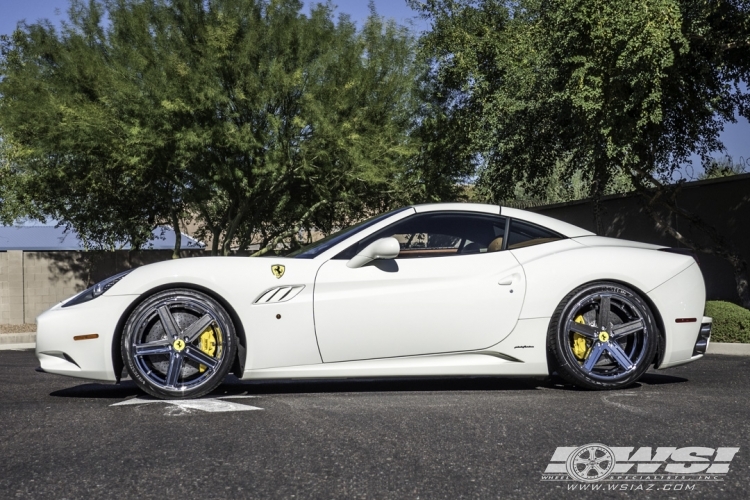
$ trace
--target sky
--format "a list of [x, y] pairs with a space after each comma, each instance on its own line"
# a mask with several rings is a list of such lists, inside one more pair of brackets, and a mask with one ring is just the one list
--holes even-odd
[[[57, 25], [65, 18], [69, 0], [0, 0], [0, 34], [8, 34], [13, 31], [18, 21], [23, 20], [30, 23], [43, 19], [48, 19]], [[721, 137], [727, 150], [725, 154], [731, 157], [734, 163], [743, 163], [746, 172], [750, 172], [750, 123], [742, 117], [738, 117], [737, 124], [727, 123]], [[410, 24], [416, 32], [425, 30], [429, 27], [425, 21], [417, 17], [415, 12], [408, 6], [406, 0], [373, 0], [378, 13], [385, 17], [394, 19], [400, 24]], [[360, 27], [369, 13], [369, 0], [341, 0], [333, 2], [337, 7], [337, 12], [348, 14]], [[700, 162], [694, 160], [695, 167], [692, 172], [688, 168], [685, 172], [686, 177], [693, 178], [701, 171]], [[312, 2], [306, 1], [306, 10]]]
[[[48, 19], [56, 24], [66, 17], [66, 12], [69, 4], [68, 0], [0, 0], [0, 34], [7, 34], [13, 31], [18, 21], [25, 20], [28, 24], [42, 19]], [[426, 23], [422, 20], [418, 19], [415, 12], [407, 4], [406, 0], [374, 0], [377, 12], [386, 17], [395, 19], [399, 24], [407, 24], [412, 21], [416, 29], [425, 29]], [[360, 26], [369, 14], [369, 0], [340, 0], [332, 2], [337, 8], [337, 12], [349, 14]], [[307, 13], [310, 4], [315, 2], [305, 1]]]

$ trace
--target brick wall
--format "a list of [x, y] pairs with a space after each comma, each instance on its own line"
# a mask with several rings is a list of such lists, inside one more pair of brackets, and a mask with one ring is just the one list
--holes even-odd
[[77, 269], [76, 262], [81, 254], [77, 252], [24, 252], [23, 266], [24, 274], [23, 293], [24, 299], [24, 322], [34, 324], [36, 316], [61, 301], [85, 289], [89, 282], [86, 271]]
[[[38, 315], [61, 301], [74, 295], [97, 282], [127, 269], [155, 262], [171, 259], [172, 250], [150, 250], [130, 253], [126, 251], [106, 252], [76, 252], [72, 251], [46, 252], [30, 252], [14, 251], [0, 252], [0, 324], [12, 324], [35, 323]], [[202, 251], [183, 252], [183, 258], [202, 255]]]
[[23, 284], [24, 280], [23, 263], [23, 252], [19, 251], [9, 251], [7, 252], [0, 252], [0, 324], [22, 324], [24, 321], [24, 305]]
[[9, 297], [10, 289], [8, 281], [8, 259], [7, 252], [0, 252], [0, 324], [6, 324], [10, 323], [10, 306]]

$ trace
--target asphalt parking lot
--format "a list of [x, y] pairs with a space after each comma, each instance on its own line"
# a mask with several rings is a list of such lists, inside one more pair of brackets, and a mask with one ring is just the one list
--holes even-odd
[[[0, 498], [67, 499], [116, 498], [192, 499], [249, 498], [530, 498], [749, 498], [750, 357], [711, 356], [690, 365], [646, 375], [639, 385], [618, 392], [587, 392], [532, 379], [469, 378], [369, 381], [251, 383], [230, 379], [210, 396], [190, 405], [151, 401], [130, 383], [106, 385], [34, 372], [37, 363], [32, 351], [1, 351], [0, 362]], [[556, 447], [581, 445], [598, 442], [613, 447], [740, 447], [722, 481], [686, 481], [682, 487], [630, 482], [619, 490], [571, 491], [572, 482], [541, 480]]]

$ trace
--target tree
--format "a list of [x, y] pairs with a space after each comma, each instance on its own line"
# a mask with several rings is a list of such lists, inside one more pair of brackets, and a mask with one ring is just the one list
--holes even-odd
[[[91, 47], [99, 33], [94, 24], [89, 23], [80, 25], [80, 32], [68, 38], [66, 43], [58, 39], [50, 25], [33, 25], [2, 40], [0, 120], [2, 133], [4, 165], [3, 186], [3, 218], [5, 222], [22, 215], [42, 218], [49, 216], [60, 219], [69, 227], [75, 227], [82, 239], [93, 247], [113, 248], [126, 240], [140, 246], [149, 236], [154, 222], [152, 201], [159, 200], [148, 195], [147, 184], [141, 177], [149, 175], [145, 169], [131, 168], [126, 131], [115, 110], [101, 99], [102, 88], [108, 85], [109, 72], [102, 71], [101, 59]], [[94, 9], [90, 14], [94, 18], [100, 14]]]
[[49, 24], [23, 26], [3, 43], [0, 64], [0, 128], [12, 163], [3, 181], [20, 201], [5, 204], [5, 217], [46, 214], [58, 218], [92, 241], [109, 243], [126, 239], [138, 245], [157, 223], [170, 223], [178, 230], [181, 218], [194, 218], [201, 234], [211, 237], [214, 256], [277, 240], [295, 246], [302, 232], [325, 231], [407, 199], [416, 191], [415, 160], [420, 139], [410, 133], [418, 127], [419, 110], [415, 82], [424, 71], [415, 59], [410, 32], [372, 13], [361, 31], [344, 15], [335, 23], [331, 4], [313, 6], [309, 17], [301, 14], [302, 2], [295, 0], [106, 0], [71, 3], [70, 20], [59, 33]]
[[712, 159], [711, 162], [704, 166], [704, 172], [698, 176], [698, 180], [712, 179], [715, 178], [729, 177], [746, 173], [745, 170], [745, 165], [742, 161], [735, 163], [731, 157], [727, 156], [728, 157], [717, 159]]
[[[533, 182], [550, 177], [555, 168], [567, 168], [570, 175], [579, 168], [590, 181], [599, 233], [601, 229], [598, 200], [616, 178], [628, 177], [657, 225], [690, 248], [724, 257], [734, 268], [740, 302], [750, 308], [747, 263], [728, 238], [674, 201], [682, 183], [672, 183], [672, 175], [695, 154], [710, 162], [710, 152], [723, 149], [718, 137], [724, 122], [734, 120], [735, 113], [750, 117], [750, 96], [741, 84], [750, 81], [750, 2], [739, 0], [712, 2], [681, 0], [530, 0], [503, 2], [496, 0], [429, 0], [420, 6], [433, 21], [434, 30], [422, 41], [423, 50], [433, 54], [441, 67], [439, 76], [461, 96], [451, 105], [472, 110], [473, 121], [463, 121], [475, 152], [482, 160], [476, 190], [495, 200], [502, 200], [519, 180]], [[702, 241], [688, 240], [664, 213], [676, 215], [704, 234]]]

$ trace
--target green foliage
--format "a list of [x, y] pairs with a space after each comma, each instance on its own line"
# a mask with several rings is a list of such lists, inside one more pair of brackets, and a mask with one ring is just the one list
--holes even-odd
[[66, 26], [64, 36], [58, 37], [51, 25], [32, 25], [2, 41], [0, 68], [2, 79], [0, 86], [0, 128], [3, 142], [2, 215], [4, 223], [22, 215], [42, 218], [47, 215], [61, 219], [69, 226], [77, 227], [83, 240], [111, 249], [119, 241], [132, 240], [137, 246], [147, 238], [155, 221], [149, 214], [159, 210], [159, 199], [147, 187], [151, 176], [146, 166], [133, 165], [131, 148], [124, 123], [119, 118], [106, 89], [111, 83], [111, 73], [103, 67], [103, 56], [96, 49], [97, 41], [102, 35], [95, 22], [101, 15], [101, 9], [93, 3], [90, 15], [79, 27], [77, 32]]
[[750, 308], [750, 288], [747, 262], [727, 235], [723, 235], [688, 208], [677, 205], [676, 194], [682, 184], [672, 182], [673, 174], [696, 154], [708, 165], [712, 152], [723, 149], [719, 136], [724, 122], [735, 120], [735, 113], [750, 118], [750, 95], [745, 84], [750, 82], [750, 0], [517, 0], [429, 0], [411, 3], [432, 21], [433, 29], [421, 39], [421, 51], [432, 59], [434, 78], [452, 127], [460, 131], [445, 147], [466, 150], [479, 169], [473, 196], [499, 202], [523, 195], [550, 199], [576, 191], [569, 185], [578, 175], [593, 199], [597, 232], [602, 232], [599, 199], [606, 193], [631, 187], [641, 195], [643, 207], [659, 227], [688, 247], [725, 258], [732, 266], [741, 303]]
[[750, 310], [744, 308], [732, 303], [723, 301], [708, 301], [706, 304], [706, 315], [713, 319], [711, 341], [716, 342], [741, 343], [750, 343]]
[[[556, 165], [546, 176], [528, 179], [517, 182], [513, 187], [508, 198], [501, 201], [501, 205], [523, 208], [569, 202], [588, 198], [591, 193], [592, 180], [589, 172], [580, 168], [570, 170], [564, 165]], [[629, 176], [618, 173], [610, 179], [602, 194], [609, 195], [629, 192], [633, 190], [632, 182]]]
[[651, 185], [651, 176], [666, 179], [695, 153], [704, 157], [721, 146], [718, 137], [723, 121], [734, 120], [735, 111], [750, 115], [749, 96], [741, 91], [740, 83], [750, 77], [750, 4], [745, 0], [706, 2], [671, 0], [525, 0], [510, 3], [497, 0], [432, 0], [421, 7], [433, 21], [433, 31], [425, 35], [421, 46], [437, 63], [436, 77], [456, 95], [452, 101], [453, 113], [459, 118], [474, 152], [483, 159], [477, 187], [490, 199], [503, 200], [518, 180], [540, 180], [552, 176], [555, 169], [565, 168], [567, 177], [581, 169], [590, 180], [591, 194], [603, 194], [614, 178], [625, 176], [642, 185]]
[[728, 177], [745, 173], [744, 165], [741, 163], [734, 163], [731, 157], [720, 159], [713, 159], [706, 165], [704, 165], [704, 172], [699, 176], [699, 180]]
[[[24, 26], [3, 43], [0, 61], [0, 124], [8, 167], [0, 181], [8, 195], [2, 208], [5, 221], [21, 215], [57, 217], [93, 242], [106, 247], [124, 239], [139, 244], [156, 224], [193, 217], [201, 235], [212, 238], [214, 255], [247, 248], [252, 243], [266, 244], [298, 227], [328, 231], [337, 225], [415, 198], [428, 197], [421, 182], [428, 165], [417, 158], [421, 149], [420, 120], [428, 115], [419, 105], [415, 83], [425, 71], [415, 62], [412, 37], [407, 30], [372, 13], [361, 31], [344, 15], [334, 22], [332, 4], [313, 5], [309, 17], [302, 14], [300, 0], [110, 0], [102, 3], [73, 0], [69, 21], [59, 33], [49, 24]], [[297, 234], [284, 240], [294, 247]]]

